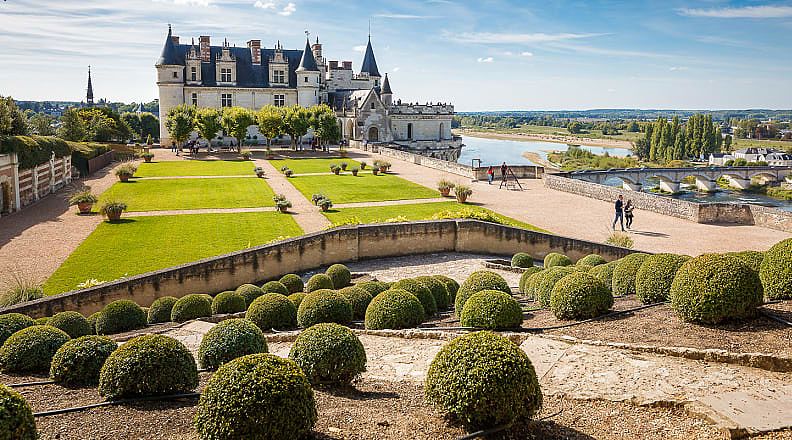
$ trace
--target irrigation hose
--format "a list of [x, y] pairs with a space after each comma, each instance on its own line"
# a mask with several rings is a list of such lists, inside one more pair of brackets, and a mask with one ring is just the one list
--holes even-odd
[[33, 386], [44, 385], [53, 384], [57, 383], [53, 380], [48, 380], [50, 381], [42, 381], [32, 382], [20, 383], [12, 384], [6, 385], [11, 388], [15, 388]]
[[145, 401], [176, 400], [176, 399], [193, 398], [200, 397], [201, 393], [181, 393], [181, 394], [154, 396], [149, 396], [134, 398], [121, 399], [98, 403], [75, 407], [66, 408], [54, 410], [38, 412], [33, 414], [34, 417], [44, 417], [75, 412], [82, 411], [89, 409], [100, 407]]
[[486, 430], [478, 431], [458, 438], [457, 440], [473, 440], [480, 437], [485, 437], [489, 435], [494, 434], [507, 429], [512, 425], [507, 423], [507, 425], [503, 425]]
[[778, 322], [792, 327], [792, 322], [780, 317], [781, 316], [776, 315], [765, 309], [760, 309], [760, 313], [768, 318]]

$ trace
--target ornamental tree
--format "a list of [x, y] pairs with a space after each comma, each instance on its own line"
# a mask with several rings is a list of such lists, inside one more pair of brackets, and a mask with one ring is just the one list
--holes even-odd
[[271, 140], [282, 134], [285, 128], [284, 125], [284, 112], [282, 108], [271, 105], [263, 106], [256, 115], [256, 119], [258, 123], [259, 132], [267, 139], [267, 146], [269, 147], [271, 143]]
[[250, 110], [240, 107], [228, 107], [223, 110], [221, 120], [223, 128], [232, 136], [237, 140], [237, 148], [241, 151], [241, 146], [246, 136], [248, 127], [256, 124], [256, 118], [254, 113]]
[[296, 105], [286, 108], [283, 121], [284, 123], [284, 131], [291, 137], [292, 149], [296, 151], [297, 147], [297, 139], [299, 139], [306, 134], [310, 125], [310, 114], [306, 109], [299, 105]]
[[211, 141], [223, 128], [221, 121], [221, 114], [216, 108], [201, 108], [196, 111], [195, 118], [195, 128], [201, 138], [206, 139], [211, 145]]
[[194, 128], [195, 110], [193, 106], [183, 104], [172, 108], [168, 113], [166, 120], [166, 126], [172, 138], [180, 145], [184, 143], [189, 137]]

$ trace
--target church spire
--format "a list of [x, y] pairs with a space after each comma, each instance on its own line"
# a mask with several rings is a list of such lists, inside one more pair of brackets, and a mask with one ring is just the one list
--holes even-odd
[[88, 67], [88, 79], [87, 88], [86, 99], [86, 103], [89, 107], [94, 105], [94, 97], [92, 83], [90, 65]]
[[369, 34], [368, 43], [365, 52], [363, 63], [361, 69], [361, 73], [368, 73], [370, 77], [381, 77], [378, 68], [371, 43], [371, 38]]
[[382, 94], [388, 94], [392, 95], [392, 92], [388, 77], [388, 74], [386, 73], [382, 87], [381, 95]]

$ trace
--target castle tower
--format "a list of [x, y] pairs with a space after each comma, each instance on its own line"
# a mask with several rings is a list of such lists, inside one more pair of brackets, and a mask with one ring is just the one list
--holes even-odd
[[94, 106], [94, 97], [92, 83], [90, 65], [88, 67], [88, 78], [86, 98], [86, 105], [90, 107]]
[[393, 95], [389, 81], [388, 74], [386, 73], [382, 86], [380, 94], [381, 99], [383, 103], [387, 108], [391, 107]]
[[318, 67], [308, 38], [306, 38], [306, 44], [298, 68], [296, 69], [297, 79], [298, 104], [304, 107], [310, 107], [319, 103], [320, 71]]
[[159, 90], [160, 131], [161, 145], [169, 145], [172, 141], [166, 127], [165, 123], [169, 109], [184, 103], [184, 77], [185, 65], [179, 54], [175, 41], [178, 37], [173, 37], [171, 27], [169, 24], [168, 33], [161, 55], [155, 64], [157, 71], [157, 83]]
[[361, 69], [361, 75], [366, 74], [370, 78], [374, 80], [373, 88], [379, 87], [379, 84], [381, 77], [376, 61], [373, 50], [371, 42], [371, 38], [369, 34], [367, 46], [365, 52], [364, 58]]

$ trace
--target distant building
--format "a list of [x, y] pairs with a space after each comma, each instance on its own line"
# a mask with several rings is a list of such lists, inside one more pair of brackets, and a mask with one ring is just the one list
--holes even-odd
[[792, 166], [792, 154], [778, 152], [774, 152], [763, 156], [759, 161], [765, 161], [771, 166]]
[[725, 153], [710, 153], [708, 160], [709, 165], [724, 166], [727, 161], [735, 159], [733, 155]]
[[733, 154], [735, 159], [740, 158], [744, 159], [749, 162], [758, 162], [764, 159], [760, 159], [770, 153], [774, 153], [777, 151], [773, 149], [763, 148], [755, 148], [750, 148], [736, 150]]

